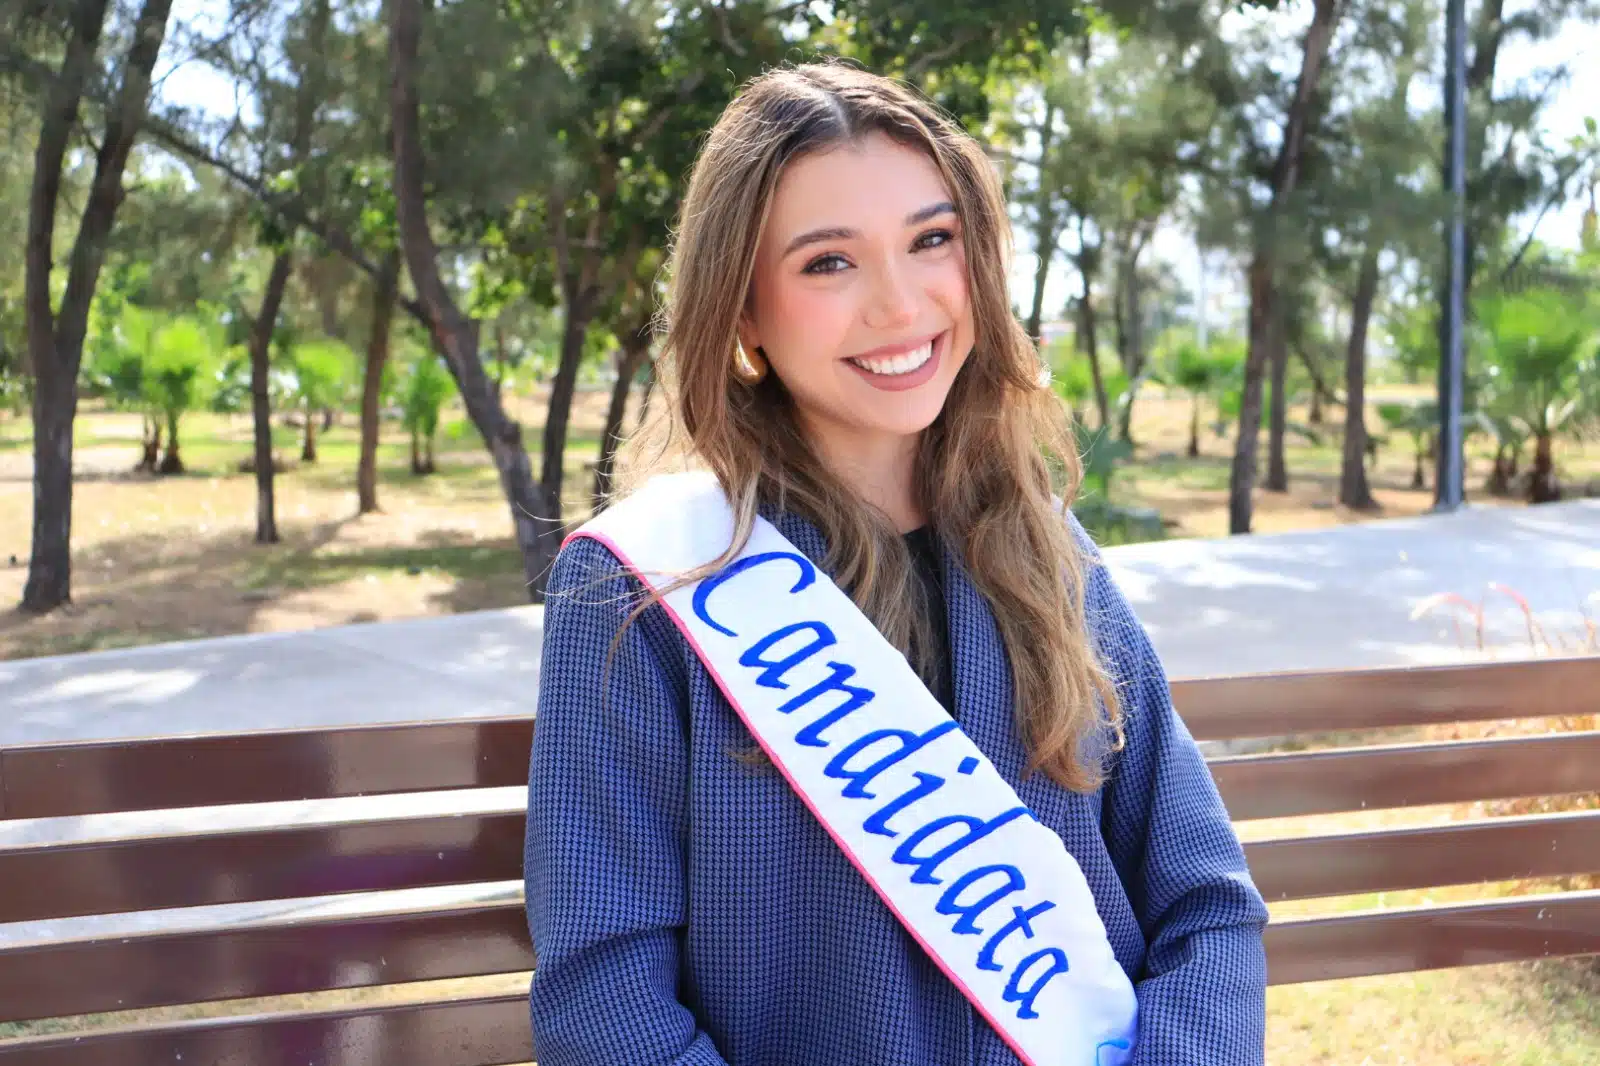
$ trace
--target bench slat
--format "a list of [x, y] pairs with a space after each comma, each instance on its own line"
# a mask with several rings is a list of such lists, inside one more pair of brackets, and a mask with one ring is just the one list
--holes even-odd
[[0, 850], [0, 923], [205, 905], [287, 899], [347, 893], [522, 879], [524, 810], [502, 812], [364, 820], [338, 823], [51, 845], [28, 845]]
[[1285, 673], [1173, 680], [1173, 700], [1193, 735], [1202, 740], [1218, 740], [1506, 719], [1590, 714], [1600, 710], [1600, 655], [1428, 666]]
[[0, 1043], [0, 1066], [171, 1066], [176, 1062], [221, 1066], [308, 1063], [323, 1066], [492, 1066], [528, 1063], [533, 1059], [526, 995], [505, 995], [452, 1001], [412, 1003], [353, 1010], [307, 1010], [234, 1018], [201, 1020], [76, 1035], [66, 1034]]
[[461, 720], [205, 736], [36, 745], [0, 750], [0, 818], [16, 819], [455, 789], [526, 785], [532, 719]]
[[1245, 847], [1254, 882], [1268, 901], [1322, 897], [1600, 872], [1600, 811], [1504, 818], [1442, 826], [1253, 842]]
[[1265, 934], [1271, 984], [1282, 985], [1384, 974], [1600, 953], [1600, 890], [1551, 896], [1305, 920], [1270, 924]]
[[[25, 746], [0, 751], [0, 818], [29, 818], [467, 788], [525, 785], [532, 718], [497, 718]], [[1174, 680], [1174, 700], [1194, 736], [1209, 740], [1586, 713], [1600, 711], [1600, 655], [1576, 658]]]
[[1208, 763], [1233, 819], [1255, 819], [1600, 791], [1600, 731], [1485, 740], [1390, 746], [1292, 754], [1222, 757]]
[[0, 1021], [18, 1021], [223, 1000], [264, 997], [386, 984], [531, 971], [533, 956], [521, 901], [514, 900], [425, 910], [328, 916], [187, 931], [40, 943], [0, 949]]

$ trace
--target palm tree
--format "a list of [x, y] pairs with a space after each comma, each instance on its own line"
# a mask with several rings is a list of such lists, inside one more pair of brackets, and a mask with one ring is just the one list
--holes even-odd
[[1554, 443], [1557, 434], [1578, 431], [1596, 415], [1596, 345], [1600, 338], [1600, 328], [1592, 298], [1553, 287], [1537, 287], [1480, 301], [1477, 318], [1487, 340], [1487, 361], [1481, 406], [1488, 414], [1509, 420], [1534, 439], [1534, 454], [1527, 491], [1530, 504], [1560, 500], [1562, 492], [1555, 466]]
[[1432, 439], [1438, 423], [1437, 404], [1432, 402], [1388, 403], [1379, 405], [1378, 414], [1389, 430], [1407, 433], [1412, 442], [1414, 454], [1414, 469], [1411, 487], [1414, 491], [1426, 488], [1425, 473], [1425, 461], [1432, 449]]
[[1195, 458], [1200, 456], [1201, 403], [1214, 396], [1232, 376], [1242, 362], [1243, 353], [1236, 344], [1210, 342], [1204, 349], [1192, 339], [1185, 338], [1172, 349], [1170, 356], [1172, 366], [1168, 376], [1172, 384], [1186, 391], [1191, 399], [1190, 436], [1187, 451], [1188, 457]]

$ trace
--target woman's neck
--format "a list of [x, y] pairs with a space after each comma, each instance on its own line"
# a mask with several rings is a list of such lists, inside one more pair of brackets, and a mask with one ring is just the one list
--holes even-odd
[[811, 440], [820, 457], [832, 473], [852, 488], [864, 501], [882, 511], [901, 533], [909, 532], [926, 524], [927, 519], [915, 488], [916, 465], [919, 441], [917, 437], [857, 437], [847, 440], [836, 434], [812, 434]]

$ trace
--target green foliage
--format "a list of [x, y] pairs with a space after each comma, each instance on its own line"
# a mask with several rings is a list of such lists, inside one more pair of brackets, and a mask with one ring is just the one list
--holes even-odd
[[1211, 338], [1203, 349], [1190, 331], [1172, 331], [1175, 335], [1157, 348], [1157, 363], [1160, 379], [1165, 383], [1199, 397], [1210, 396], [1222, 390], [1225, 385], [1241, 375], [1245, 354], [1243, 338], [1232, 336]]
[[358, 379], [355, 355], [347, 346], [336, 340], [320, 337], [293, 344], [288, 353], [286, 369], [292, 381], [291, 393], [297, 404], [308, 410], [343, 407], [349, 401], [351, 388]]
[[251, 367], [248, 349], [244, 346], [235, 344], [227, 348], [217, 366], [214, 381], [210, 391], [209, 411], [220, 414], [236, 414], [249, 410], [251, 406]]
[[1595, 355], [1600, 342], [1600, 315], [1594, 298], [1554, 288], [1538, 288], [1481, 299], [1476, 307], [1479, 325], [1485, 339], [1487, 362], [1482, 406], [1489, 415], [1518, 420], [1533, 435], [1550, 435], [1599, 415], [1592, 405], [1600, 368]]
[[210, 398], [222, 350], [220, 329], [215, 322], [190, 315], [172, 317], [159, 325], [151, 336], [143, 373], [143, 391], [152, 407], [164, 417], [170, 427], [175, 427], [181, 415], [202, 407]]
[[455, 390], [454, 380], [435, 355], [429, 352], [421, 355], [410, 364], [401, 378], [400, 388], [403, 426], [411, 435], [414, 442], [433, 440], [438, 430], [441, 409]]

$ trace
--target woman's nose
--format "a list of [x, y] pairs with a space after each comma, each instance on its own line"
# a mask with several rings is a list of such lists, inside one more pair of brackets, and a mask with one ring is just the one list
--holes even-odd
[[866, 324], [874, 328], [887, 328], [900, 327], [914, 322], [916, 318], [915, 292], [907, 273], [900, 264], [886, 263], [875, 271], [865, 316]]

